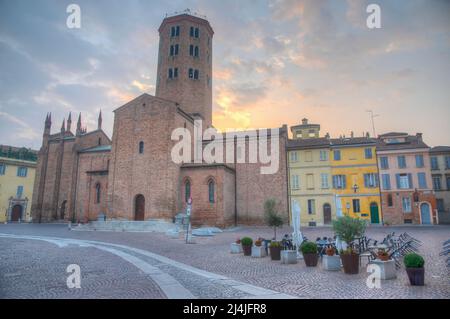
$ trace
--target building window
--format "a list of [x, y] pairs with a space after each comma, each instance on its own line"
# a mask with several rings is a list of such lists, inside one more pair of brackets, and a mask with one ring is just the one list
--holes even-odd
[[199, 57], [199, 47], [197, 46], [195, 46], [194, 52], [194, 56], [197, 57]]
[[341, 154], [340, 150], [334, 150], [333, 155], [334, 153], [334, 160], [337, 161], [341, 160]]
[[373, 188], [378, 187], [378, 179], [377, 174], [371, 173], [367, 173], [369, 174], [364, 174], [364, 184], [366, 188]]
[[170, 68], [168, 71], [168, 78], [170, 79], [177, 78], [178, 76], [178, 68]]
[[1, 163], [0, 164], [0, 175], [5, 175], [6, 167], [6, 165]]
[[417, 168], [421, 168], [424, 167], [424, 160], [423, 155], [416, 155], [415, 158], [416, 162], [416, 166]]
[[412, 175], [410, 174], [396, 174], [396, 178], [397, 186], [398, 189], [408, 189], [413, 188], [412, 179]]
[[199, 38], [199, 28], [190, 27], [190, 36], [192, 37]]
[[209, 201], [210, 203], [214, 203], [214, 181], [212, 180], [210, 181], [209, 181], [208, 185], [208, 189]]
[[442, 186], [441, 188], [441, 176], [439, 175], [434, 175], [432, 176], [433, 184], [433, 189], [436, 190], [441, 190]]
[[424, 189], [428, 188], [427, 187], [426, 174], [422, 172], [421, 172], [417, 174], [418, 178], [419, 188]]
[[189, 180], [188, 179], [185, 183], [185, 202], [189, 202], [188, 201], [191, 196], [191, 184]]
[[405, 156], [401, 155], [403, 156], [398, 156], [397, 159], [398, 164], [398, 168], [406, 168], [406, 160]]
[[438, 158], [434, 156], [430, 158], [431, 162], [431, 169], [434, 170], [439, 170], [438, 159]]
[[194, 79], [199, 79], [199, 72], [196, 68], [196, 70], [194, 70]]
[[389, 167], [388, 157], [380, 157], [380, 163], [381, 169], [388, 169]]
[[314, 175], [312, 174], [308, 174], [306, 175], [307, 179], [307, 189], [314, 189]]
[[388, 207], [392, 207], [393, 205], [393, 198], [392, 194], [388, 194], [387, 197], [387, 203]]
[[168, 73], [168, 78], [171, 79], [173, 78], [173, 69], [171, 68], [169, 68]]
[[144, 143], [145, 142], [141, 141], [139, 143], [139, 153], [142, 154], [143, 154], [144, 150]]
[[291, 162], [297, 162], [298, 160], [298, 153], [294, 151], [295, 152], [290, 152], [290, 158]]
[[100, 203], [101, 195], [101, 187], [100, 183], [97, 183], [95, 186], [96, 198], [96, 202], [97, 204]]
[[308, 202], [308, 214], [315, 214], [315, 200], [313, 199], [309, 199]]
[[450, 190], [450, 176], [446, 176], [446, 182], [447, 190]]
[[410, 197], [402, 197], [402, 208], [404, 213], [410, 213], [412, 212], [411, 199]]
[[359, 213], [360, 211], [360, 200], [358, 199], [354, 199], [352, 200], [353, 208], [353, 212], [355, 213]]
[[194, 55], [194, 47], [195, 46], [191, 45], [189, 47], [189, 55], [192, 56]]
[[383, 185], [382, 185], [384, 190], [389, 190], [391, 189], [390, 176], [389, 174], [384, 174], [380, 175], [382, 176], [382, 181]]
[[312, 162], [313, 160], [312, 152], [311, 151], [307, 151], [305, 154], [305, 161], [308, 162]]
[[188, 73], [188, 77], [191, 79], [195, 78], [194, 77], [194, 70], [191, 68], [189, 68]]
[[372, 157], [372, 148], [365, 148], [365, 159], [371, 159]]
[[346, 187], [346, 176], [344, 175], [334, 175], [333, 178], [333, 188], [338, 189], [345, 189]]
[[292, 188], [294, 189], [298, 189], [300, 188], [300, 184], [299, 177], [298, 175], [292, 175]]
[[17, 170], [17, 176], [20, 177], [26, 177], [27, 175], [27, 167], [18, 167]]
[[177, 44], [173, 45], [171, 45], [170, 48], [170, 56], [173, 56], [178, 55], [179, 51], [179, 45]]
[[320, 150], [320, 161], [327, 161], [328, 159], [328, 151], [324, 150]]
[[18, 186], [17, 189], [16, 196], [17, 198], [21, 198], [23, 194], [23, 186]]
[[447, 156], [445, 157], [446, 169], [450, 169], [450, 156]]
[[328, 175], [329, 174], [323, 173], [321, 175], [321, 187], [325, 189], [325, 188], [329, 188]]
[[171, 28], [171, 37], [174, 37], [179, 36], [180, 32], [180, 26], [174, 26], [172, 27]]

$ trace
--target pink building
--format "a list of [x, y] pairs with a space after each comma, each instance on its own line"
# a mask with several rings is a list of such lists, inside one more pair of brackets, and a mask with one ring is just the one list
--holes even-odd
[[383, 219], [384, 223], [397, 224], [411, 223], [414, 224], [437, 224], [438, 220], [436, 206], [436, 201], [432, 183], [430, 159], [429, 152], [430, 148], [423, 142], [421, 132], [413, 136], [403, 133], [392, 132], [387, 134], [379, 135], [377, 143], [377, 154], [382, 205]]

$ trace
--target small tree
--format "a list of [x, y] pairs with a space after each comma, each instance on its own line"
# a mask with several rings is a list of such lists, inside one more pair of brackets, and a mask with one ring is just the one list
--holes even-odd
[[274, 240], [276, 240], [276, 231], [277, 227], [281, 227], [283, 225], [283, 221], [281, 217], [279, 215], [277, 211], [277, 204], [276, 200], [272, 198], [265, 201], [264, 206], [265, 216], [266, 222], [269, 227], [273, 227], [274, 231]]
[[349, 216], [345, 216], [339, 218], [333, 222], [333, 228], [336, 236], [337, 236], [346, 243], [348, 248], [352, 247], [352, 244], [356, 237], [360, 237], [364, 234], [366, 227], [366, 222], [363, 220], [355, 218]]

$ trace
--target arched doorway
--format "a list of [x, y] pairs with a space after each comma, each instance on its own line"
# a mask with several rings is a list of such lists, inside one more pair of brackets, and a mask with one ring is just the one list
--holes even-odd
[[331, 224], [332, 219], [331, 214], [331, 205], [327, 203], [326, 202], [323, 206], [323, 216], [324, 224]]
[[427, 203], [423, 203], [420, 205], [421, 223], [424, 224], [431, 224], [431, 214], [430, 205]]
[[16, 222], [20, 220], [18, 219], [22, 220], [22, 215], [23, 209], [22, 205], [17, 204], [13, 206], [11, 214], [11, 220], [12, 222]]
[[372, 202], [370, 205], [370, 213], [371, 223], [374, 224], [379, 224], [380, 220], [379, 219], [379, 212], [378, 205], [376, 202]]
[[145, 217], [145, 199], [143, 195], [140, 194], [135, 197], [135, 214], [134, 219], [137, 221], [143, 221]]
[[66, 205], [67, 201], [65, 199], [61, 205], [60, 212], [60, 219], [63, 220], [64, 220], [65, 215]]

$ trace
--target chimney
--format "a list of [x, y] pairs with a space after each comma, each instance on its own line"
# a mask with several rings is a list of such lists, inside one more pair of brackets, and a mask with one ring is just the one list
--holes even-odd
[[422, 133], [416, 133], [417, 140], [420, 142], [423, 142], [422, 135]]
[[308, 123], [308, 119], [307, 118], [303, 118], [302, 121], [302, 125], [307, 125]]

